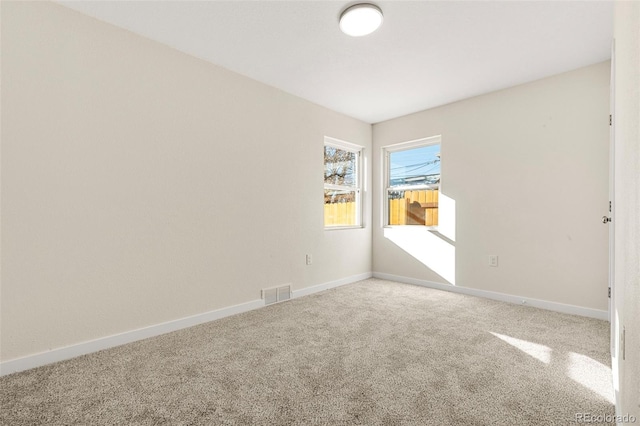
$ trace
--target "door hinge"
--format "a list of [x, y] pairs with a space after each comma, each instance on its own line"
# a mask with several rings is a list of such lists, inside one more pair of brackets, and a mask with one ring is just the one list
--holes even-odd
[[609, 287], [608, 290], [608, 298], [611, 298], [611, 287]]
[[609, 118], [609, 124], [611, 127], [612, 123], [612, 116], [610, 113]]
[[609, 201], [609, 212], [612, 212], [612, 203], [613, 202]]

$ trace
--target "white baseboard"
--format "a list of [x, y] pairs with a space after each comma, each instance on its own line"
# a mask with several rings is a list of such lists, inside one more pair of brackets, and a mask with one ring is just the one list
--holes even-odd
[[[7, 361], [0, 362], [0, 376], [6, 375], [38, 367], [106, 349], [190, 327], [244, 312], [260, 308], [265, 306], [264, 300], [258, 299], [252, 301], [212, 311], [154, 325], [64, 347]], [[373, 277], [371, 273], [365, 273], [322, 284], [293, 291], [292, 298], [296, 298]]]
[[355, 275], [347, 277], [337, 280], [297, 290], [292, 291], [292, 298], [296, 298], [304, 296], [326, 290], [370, 278], [374, 275], [370, 272], [366, 273]]
[[378, 272], [373, 272], [373, 277], [393, 281], [422, 286], [435, 289], [490, 299], [511, 303], [528, 306], [575, 315], [593, 318], [603, 320], [609, 320], [609, 315], [607, 311], [594, 309], [548, 301], [489, 291], [438, 283], [424, 280]]
[[[260, 308], [265, 306], [263, 300], [259, 299], [248, 302], [175, 320], [64, 347], [7, 361], [0, 362], [0, 376], [18, 372], [110, 348], [175, 331], [241, 313]], [[321, 284], [292, 291], [292, 298], [297, 298], [373, 277], [393, 281], [422, 286], [431, 288], [512, 303], [525, 305], [549, 310], [604, 320], [608, 320], [608, 312], [594, 309], [488, 291], [449, 285], [407, 277], [377, 272], [360, 274]]]
[[248, 302], [212, 311], [154, 325], [68, 346], [24, 357], [6, 361], [0, 363], [0, 376], [22, 371], [106, 349], [190, 327], [218, 319], [256, 309], [264, 306], [264, 301], [259, 299]]

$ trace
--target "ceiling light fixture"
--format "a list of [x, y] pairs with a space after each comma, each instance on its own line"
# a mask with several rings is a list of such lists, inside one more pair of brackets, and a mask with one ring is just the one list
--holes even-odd
[[345, 34], [355, 37], [367, 35], [379, 28], [383, 20], [383, 15], [381, 9], [373, 4], [363, 3], [351, 6], [344, 10], [340, 16], [340, 28]]

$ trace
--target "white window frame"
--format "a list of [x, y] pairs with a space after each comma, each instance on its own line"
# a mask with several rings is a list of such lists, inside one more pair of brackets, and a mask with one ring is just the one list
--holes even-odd
[[[391, 188], [388, 186], [390, 181], [390, 154], [396, 152], [433, 145], [440, 144], [442, 150], [442, 138], [440, 134], [435, 136], [427, 137], [405, 142], [384, 146], [382, 148], [382, 165], [383, 169], [382, 197], [383, 209], [382, 222], [382, 226], [386, 228], [413, 226], [411, 225], [389, 225], [389, 209], [388, 194], [390, 190], [401, 190], [439, 189], [441, 193], [442, 173], [440, 183], [435, 185], [431, 184], [404, 186], [398, 186]], [[438, 230], [438, 225], [434, 226], [424, 226], [425, 229], [432, 230]]]
[[[348, 229], [363, 228], [363, 210], [362, 206], [363, 198], [362, 194], [363, 190], [362, 185], [363, 153], [364, 147], [346, 141], [326, 136], [325, 135], [323, 149], [323, 158], [324, 156], [324, 147], [328, 146], [354, 153], [356, 155], [355, 174], [356, 181], [354, 186], [338, 185], [324, 183], [323, 195], [325, 190], [336, 190], [355, 191], [355, 198], [356, 210], [355, 225], [333, 226], [324, 226], [324, 230], [335, 230]], [[324, 223], [324, 209], [323, 211], [323, 225]], [[324, 171], [324, 162], [323, 169]]]

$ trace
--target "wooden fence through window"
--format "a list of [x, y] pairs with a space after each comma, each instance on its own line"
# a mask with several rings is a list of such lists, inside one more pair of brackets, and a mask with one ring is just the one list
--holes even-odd
[[350, 202], [344, 202], [324, 203], [324, 220], [325, 226], [356, 226], [356, 203], [352, 201]]
[[439, 190], [433, 189], [431, 190], [423, 190], [405, 191], [397, 198], [389, 199], [389, 225], [413, 225], [438, 226], [438, 204]]
[[[400, 191], [397, 197], [388, 200], [389, 204], [389, 225], [413, 225], [438, 226], [438, 203], [439, 193], [438, 189], [428, 190]], [[356, 224], [356, 209], [355, 202], [324, 203], [324, 220], [325, 226], [352, 226]]]

